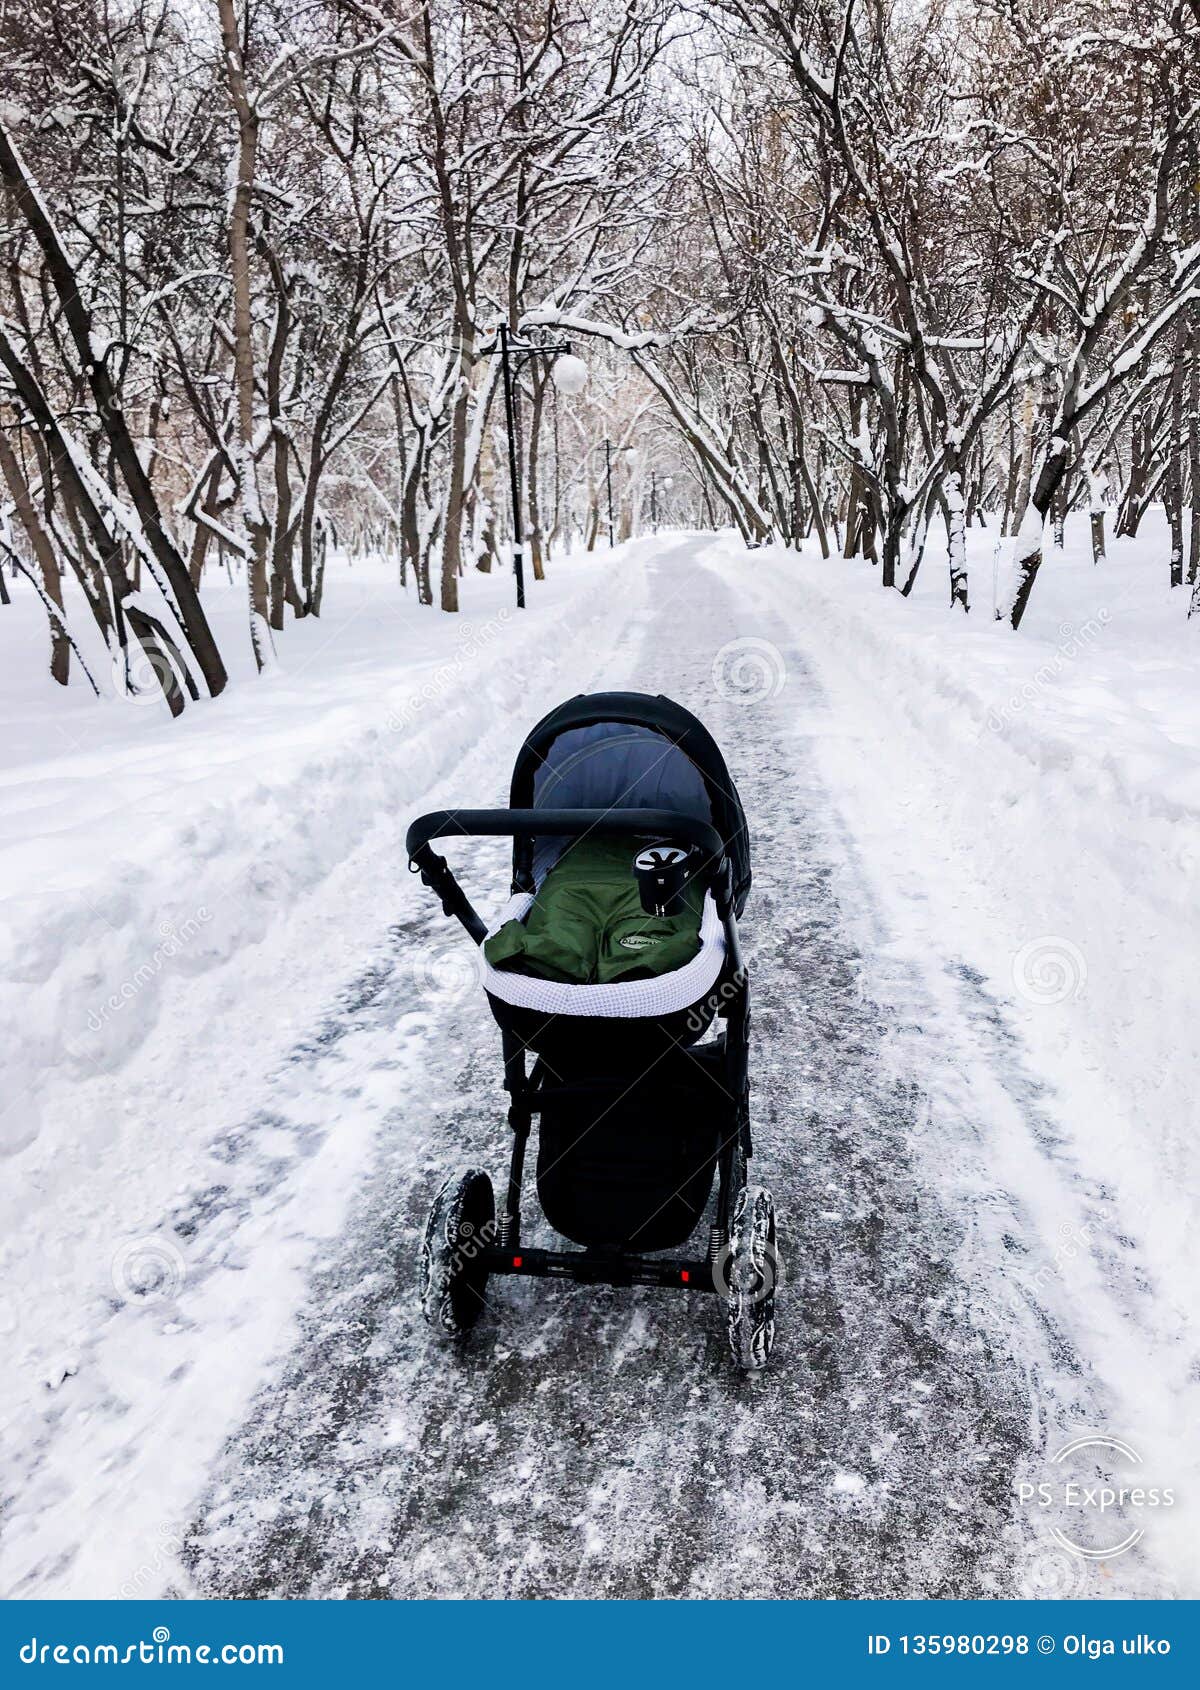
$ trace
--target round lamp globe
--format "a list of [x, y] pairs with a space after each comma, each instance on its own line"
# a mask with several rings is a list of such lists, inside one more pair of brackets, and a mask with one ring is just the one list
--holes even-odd
[[558, 392], [566, 396], [576, 396], [584, 392], [588, 379], [588, 369], [583, 360], [571, 354], [564, 354], [556, 358], [552, 366], [552, 379]]

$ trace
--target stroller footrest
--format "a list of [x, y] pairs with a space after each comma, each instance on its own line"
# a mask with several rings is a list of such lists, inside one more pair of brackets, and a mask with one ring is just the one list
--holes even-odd
[[713, 1292], [715, 1288], [711, 1263], [707, 1260], [651, 1258], [587, 1251], [554, 1251], [517, 1245], [511, 1250], [490, 1247], [480, 1252], [480, 1262], [492, 1274], [567, 1279], [577, 1283], [609, 1285], [619, 1287], [643, 1285]]

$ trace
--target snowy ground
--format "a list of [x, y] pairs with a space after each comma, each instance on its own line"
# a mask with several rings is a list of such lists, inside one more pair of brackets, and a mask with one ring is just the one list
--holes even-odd
[[[336, 583], [328, 621], [289, 633], [285, 672], [170, 723], [145, 710], [58, 696], [15, 662], [1, 703], [0, 884], [8, 943], [0, 1005], [5, 1062], [0, 1324], [17, 1365], [4, 1371], [0, 1590], [41, 1595], [1199, 1595], [1195, 1223], [1200, 1213], [1200, 1155], [1193, 1132], [1197, 1042], [1191, 987], [1200, 934], [1190, 883], [1200, 849], [1200, 724], [1193, 648], [1152, 531], [1096, 571], [1079, 551], [1048, 561], [1020, 637], [990, 625], [991, 539], [973, 535], [973, 617], [951, 618], [935, 560], [909, 604], [880, 593], [869, 569], [678, 535], [558, 566], [524, 621], [505, 613], [511, 581], [474, 579], [461, 622], [402, 605], [377, 571]], [[462, 1353], [446, 1352], [415, 1318], [413, 1257], [425, 1209], [444, 1169], [467, 1160], [503, 1167], [505, 1136], [496, 1033], [476, 985], [468, 942], [403, 868], [400, 840], [410, 815], [443, 802], [500, 803], [520, 732], [563, 695], [617, 685], [671, 693], [704, 717], [724, 749], [751, 817], [756, 881], [743, 930], [753, 976], [756, 1160], [781, 1209], [789, 1275], [773, 1369], [749, 1382], [727, 1371], [714, 1309], [704, 1298], [506, 1283]], [[1140, 1480], [1176, 1488], [1134, 1552], [1100, 1563], [1066, 1554], [1013, 1494], [1074, 1431], [1122, 1435], [1143, 1457]], [[495, 841], [457, 850], [475, 888], [499, 898], [505, 852]]]

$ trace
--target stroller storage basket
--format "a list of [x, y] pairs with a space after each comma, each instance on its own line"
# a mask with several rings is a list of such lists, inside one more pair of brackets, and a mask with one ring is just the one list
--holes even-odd
[[673, 1051], [648, 1070], [596, 1076], [585, 1071], [562, 1086], [550, 1086], [540, 1107], [536, 1189], [550, 1226], [577, 1244], [642, 1253], [676, 1247], [685, 1241], [697, 1227], [710, 1197], [721, 1140], [735, 1130], [734, 1105], [721, 1089], [718, 1068], [708, 1050]]

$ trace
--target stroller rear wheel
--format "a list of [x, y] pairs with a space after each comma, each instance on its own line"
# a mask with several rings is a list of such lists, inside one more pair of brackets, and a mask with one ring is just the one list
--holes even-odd
[[449, 1176], [439, 1191], [429, 1213], [419, 1259], [419, 1294], [425, 1321], [437, 1331], [454, 1336], [472, 1328], [483, 1309], [489, 1273], [481, 1258], [484, 1248], [495, 1240], [495, 1207], [492, 1183], [487, 1173], [475, 1168]]
[[722, 1276], [726, 1305], [728, 1343], [735, 1366], [746, 1372], [765, 1367], [773, 1346], [775, 1327], [775, 1296], [779, 1273], [774, 1202], [770, 1191], [763, 1187], [743, 1185], [735, 1196], [727, 1258]]

